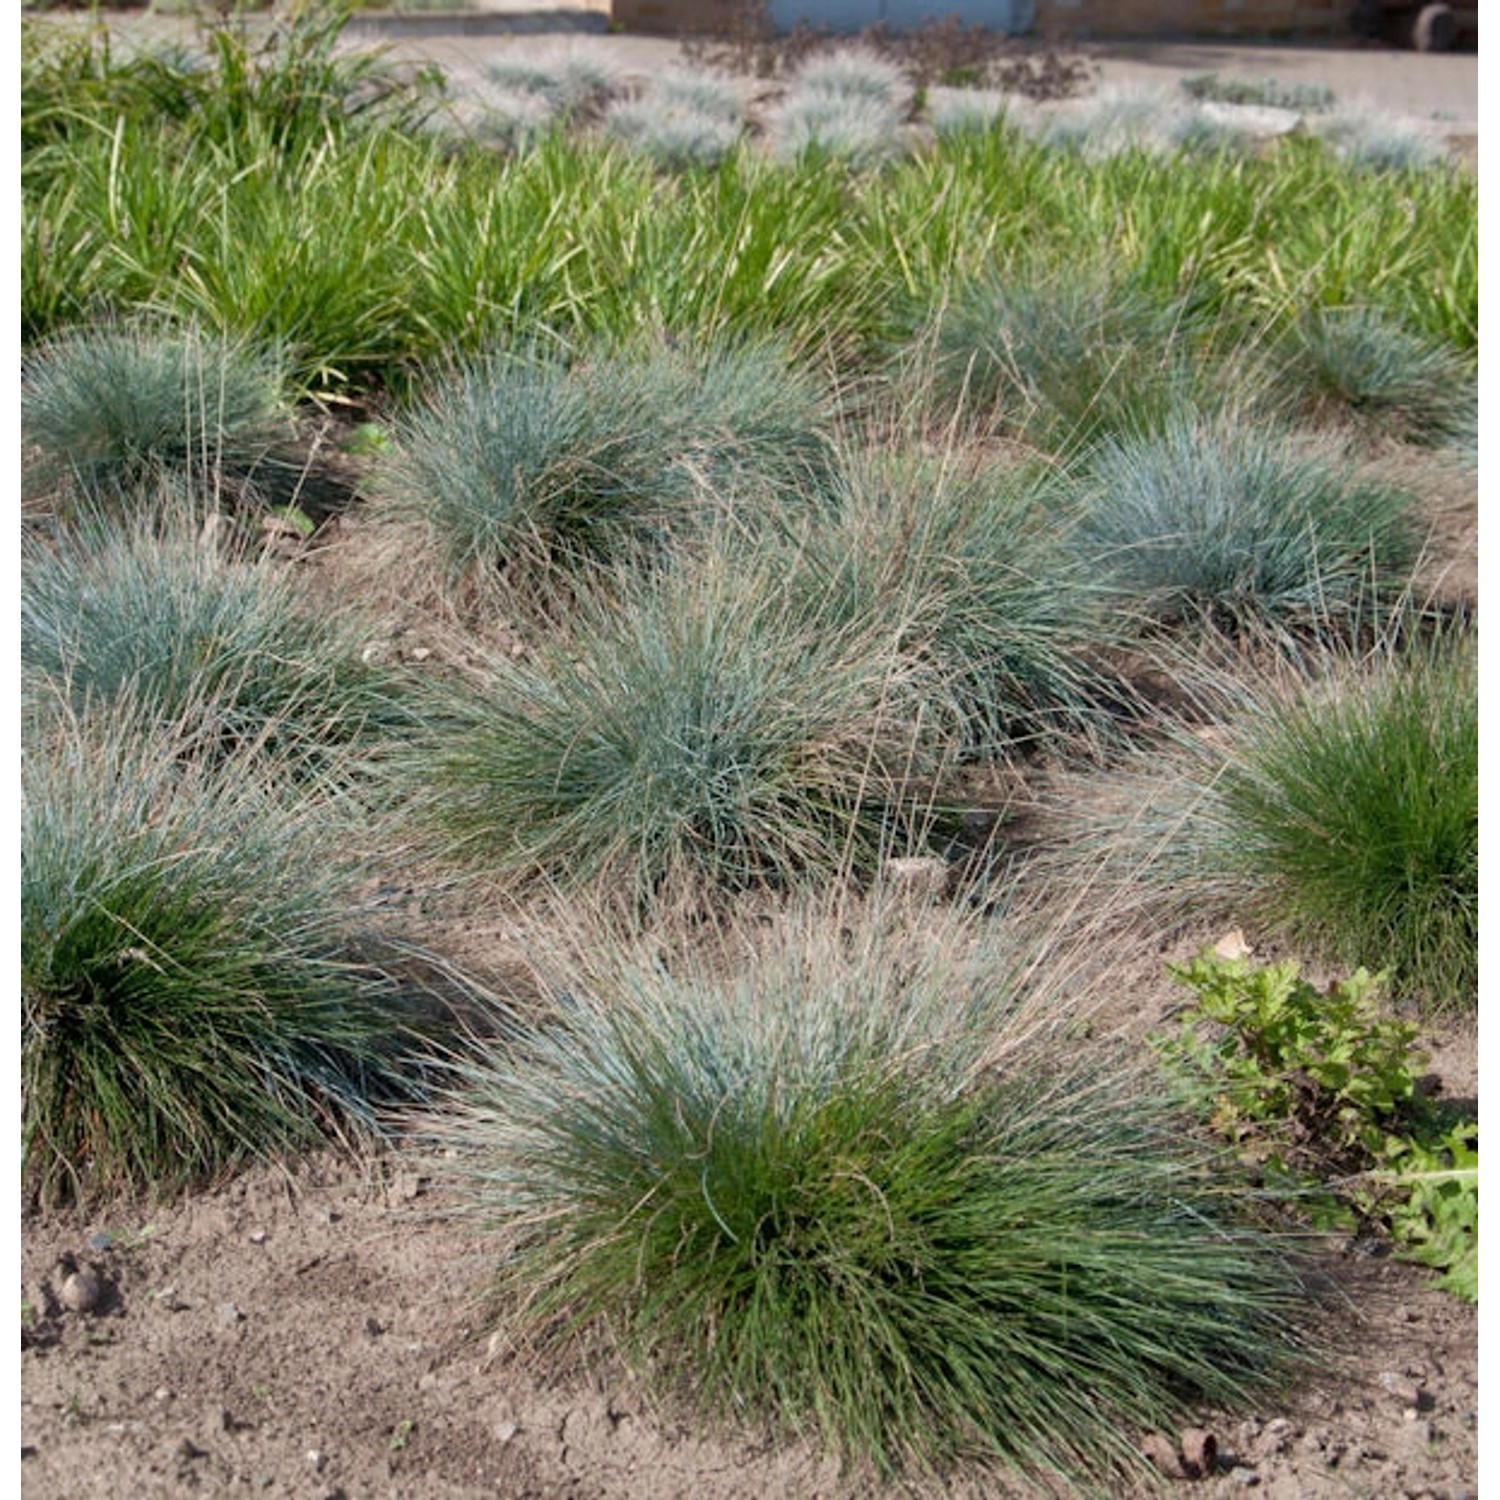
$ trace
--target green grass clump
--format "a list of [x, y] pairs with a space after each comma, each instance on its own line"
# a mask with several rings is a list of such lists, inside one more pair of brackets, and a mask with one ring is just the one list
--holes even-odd
[[343, 143], [360, 134], [415, 128], [433, 108], [440, 88], [432, 70], [401, 69], [373, 50], [338, 50], [350, 5], [335, 3], [293, 6], [265, 27], [248, 24], [243, 16], [202, 17], [192, 46], [175, 41], [137, 47], [124, 44], [105, 27], [63, 28], [33, 21], [23, 23], [22, 150], [53, 168], [64, 168], [66, 154], [46, 151], [95, 131], [111, 132], [123, 116], [153, 116], [182, 140], [190, 136], [239, 165], [259, 148], [289, 157]]
[[1448, 442], [1477, 441], [1477, 382], [1470, 366], [1450, 344], [1412, 332], [1378, 309], [1353, 306], [1309, 310], [1292, 331], [1292, 374], [1306, 379], [1316, 399], [1346, 413], [1372, 430], [1424, 446], [1438, 446]]
[[270, 475], [277, 444], [286, 440], [288, 416], [282, 393], [284, 366], [275, 352], [246, 342], [203, 335], [189, 329], [107, 326], [79, 328], [27, 351], [23, 366], [21, 409], [23, 438], [37, 453], [32, 483], [43, 488], [63, 486], [74, 498], [97, 504], [121, 503], [148, 490], [160, 478], [189, 482], [202, 493], [245, 491]]
[[1169, 732], [1162, 743], [1103, 774], [1076, 778], [1055, 788], [1056, 823], [1050, 848], [1037, 856], [1026, 877], [1040, 894], [1092, 868], [1102, 897], [1157, 927], [1174, 927], [1182, 919], [1236, 921], [1290, 937], [1330, 964], [1385, 972], [1396, 1003], [1416, 1002], [1429, 1011], [1472, 1009], [1477, 997], [1478, 868], [1476, 651], [1472, 642], [1439, 635], [1436, 643], [1380, 651], [1367, 663], [1343, 657], [1318, 680], [1252, 681], [1239, 674], [1219, 686], [1219, 723], [1206, 733]]
[[811, 377], [790, 367], [784, 354], [765, 343], [726, 346], [700, 355], [668, 347], [566, 360], [503, 351], [476, 358], [432, 386], [423, 402], [400, 426], [400, 452], [383, 479], [388, 507], [418, 520], [431, 533], [453, 576], [496, 573], [520, 558], [568, 565], [620, 562], [695, 528], [723, 495], [741, 501], [817, 485], [830, 460], [822, 429], [827, 400]]
[[549, 1352], [602, 1328], [627, 1360], [706, 1416], [766, 1423], [889, 1473], [977, 1461], [1068, 1484], [1070, 1493], [1116, 1493], [1123, 1474], [1144, 1477], [1138, 1435], [1182, 1421], [1191, 1402], [1233, 1406], [1274, 1385], [1294, 1349], [1304, 1290], [1274, 1242], [1236, 1220], [1233, 1170], [1200, 1147], [1163, 1100], [1164, 1090], [1110, 1051], [1079, 1046], [1055, 1002], [1041, 1007], [1016, 955], [933, 918], [907, 928], [839, 911], [737, 949], [726, 973], [701, 950], [654, 959], [592, 945], [586, 959], [558, 979], [556, 1012], [542, 1027], [469, 1071], [440, 1139], [456, 1149], [475, 1212], [501, 1235], [494, 1290], [512, 1332]]
[[416, 1097], [417, 1014], [390, 973], [355, 955], [354, 942], [375, 929], [355, 896], [364, 872], [346, 855], [366, 834], [341, 824], [329, 799], [282, 800], [264, 761], [248, 754], [207, 765], [196, 755], [208, 709], [176, 722], [124, 700], [81, 716], [58, 715], [28, 745], [22, 773], [20, 1007], [23, 1167], [27, 1187], [45, 1202], [124, 1190], [170, 1191], [228, 1170], [244, 1160], [373, 1136], [382, 1104]]
[[630, 908], [656, 897], [702, 901], [727, 891], [871, 868], [892, 841], [914, 794], [909, 783], [934, 774], [934, 746], [940, 742], [940, 693], [914, 694], [918, 668], [894, 653], [894, 623], [851, 623], [791, 600], [773, 561], [733, 563], [714, 557], [658, 581], [627, 580], [606, 598], [580, 600], [576, 624], [541, 643], [532, 659], [494, 661], [483, 681], [455, 695], [429, 742], [415, 745], [411, 769], [437, 849], [490, 879], [594, 890]]
[[1076, 537], [1083, 556], [1146, 616], [1160, 621], [1205, 623], [1233, 635], [1283, 639], [1314, 628], [1347, 629], [1405, 591], [1419, 552], [1411, 495], [1389, 483], [1360, 479], [1340, 454], [1314, 449], [1281, 432], [1253, 424], [1182, 417], [1153, 434], [1105, 438], [1090, 456], [1079, 487], [1082, 515]]
[[88, 519], [45, 536], [34, 530], [22, 534], [21, 664], [34, 698], [43, 704], [59, 693], [73, 708], [125, 698], [175, 721], [197, 704], [209, 704], [216, 733], [225, 745], [254, 744], [278, 751], [285, 762], [351, 786], [389, 735], [411, 728], [416, 719], [409, 691], [390, 674], [361, 660], [364, 632], [349, 612], [311, 603], [301, 575], [276, 560], [226, 556], [181, 513], [151, 525]]
[[1236, 733], [1236, 753], [1215, 788], [1217, 857], [1250, 888], [1261, 887], [1256, 903], [1270, 922], [1309, 942], [1335, 962], [1386, 969], [1396, 990], [1430, 1008], [1473, 1007], [1478, 986], [1478, 714], [1476, 656], [1472, 645], [1460, 644], [1396, 660], [1376, 674], [1349, 674], [1322, 691], [1249, 720]]

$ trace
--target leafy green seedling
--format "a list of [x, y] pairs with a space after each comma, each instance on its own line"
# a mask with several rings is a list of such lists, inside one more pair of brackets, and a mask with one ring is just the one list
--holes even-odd
[[1266, 1185], [1296, 1198], [1307, 1215], [1324, 1229], [1345, 1221], [1386, 1233], [1402, 1256], [1444, 1273], [1440, 1285], [1466, 1300], [1477, 1300], [1477, 1123], [1436, 1102], [1419, 1085], [1426, 1057], [1415, 1048], [1415, 1026], [1381, 1016], [1375, 1003], [1381, 980], [1362, 969], [1322, 991], [1302, 978], [1295, 962], [1260, 966], [1206, 950], [1189, 963], [1169, 971], [1196, 996], [1175, 1034], [1156, 1038], [1158, 1048], [1212, 1126], [1258, 1166]]

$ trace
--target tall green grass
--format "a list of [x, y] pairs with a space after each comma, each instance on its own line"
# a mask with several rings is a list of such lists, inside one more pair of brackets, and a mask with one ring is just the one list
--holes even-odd
[[197, 753], [209, 707], [175, 719], [127, 698], [82, 714], [55, 713], [29, 743], [22, 771], [20, 938], [21, 1126], [25, 1185], [46, 1202], [124, 1191], [169, 1192], [246, 1162], [341, 1139], [349, 1145], [375, 1138], [384, 1106], [418, 1097], [425, 1019], [396, 974], [367, 955], [379, 929], [357, 893], [367, 873], [351, 855], [363, 839], [326, 798], [287, 801], [264, 760], [250, 753], [206, 764]]
[[[498, 331], [530, 339], [549, 329], [622, 337], [644, 325], [690, 333], [775, 332], [797, 348], [834, 347], [848, 365], [864, 366], [921, 326], [950, 291], [1025, 260], [1067, 273], [1084, 246], [1110, 245], [1123, 272], [1164, 303], [1188, 289], [1232, 345], [1304, 308], [1366, 303], [1415, 331], [1469, 351], [1477, 340], [1477, 204], [1471, 176], [1441, 169], [1403, 174], [1396, 194], [1388, 176], [1348, 170], [1315, 141], [1284, 141], [1262, 157], [1218, 156], [1184, 163], [1136, 151], [1091, 161], [1032, 142], [1011, 126], [946, 136], [933, 148], [867, 173], [775, 162], [759, 149], [736, 145], [712, 168], [663, 179], [646, 156], [552, 131], [512, 157], [433, 136], [400, 110], [346, 119], [361, 94], [327, 85], [333, 103], [287, 76], [258, 103], [236, 82], [238, 126], [195, 133], [145, 105], [92, 102], [99, 63], [29, 79], [23, 112], [22, 321], [29, 340], [86, 316], [159, 308], [218, 330], [287, 342], [308, 386], [336, 392], [406, 387], [414, 367], [457, 345], [473, 350]], [[85, 95], [74, 124], [68, 99]]]
[[1236, 755], [1212, 794], [1221, 812], [1215, 840], [1219, 859], [1248, 887], [1262, 885], [1256, 903], [1264, 917], [1342, 965], [1389, 970], [1394, 988], [1430, 1009], [1471, 1008], [1478, 998], [1479, 846], [1478, 656], [1472, 642], [1420, 648], [1372, 673], [1350, 673], [1300, 701], [1279, 704], [1242, 726]]
[[556, 974], [556, 1011], [531, 1034], [475, 1065], [438, 1129], [478, 1217], [497, 1233], [494, 1286], [503, 1329], [549, 1354], [597, 1332], [658, 1387], [700, 1414], [811, 1437], [847, 1459], [891, 1475], [977, 1461], [1078, 1493], [1108, 1494], [1144, 1472], [1138, 1434], [1180, 1423], [1199, 1402], [1233, 1407], [1273, 1389], [1295, 1358], [1306, 1293], [1281, 1249], [1237, 1216], [1234, 1172], [1174, 1119], [1163, 1090], [1108, 1047], [1081, 1045], [1044, 973], [998, 941], [931, 914], [904, 927], [877, 902], [875, 916], [825, 907], [768, 935], [736, 936], [721, 956], [697, 939], [664, 955], [591, 939], [580, 961]]
[[343, 0], [298, 3], [267, 24], [226, 15], [200, 21], [193, 43], [167, 42], [135, 48], [112, 37], [108, 27], [64, 28], [30, 19], [22, 27], [21, 121], [23, 154], [32, 162], [65, 169], [66, 155], [40, 153], [98, 130], [111, 131], [120, 118], [154, 116], [185, 142], [190, 138], [248, 159], [262, 140], [278, 156], [335, 145], [368, 131], [415, 129], [439, 102], [438, 79], [429, 71], [399, 68], [377, 52], [338, 48], [351, 6]]

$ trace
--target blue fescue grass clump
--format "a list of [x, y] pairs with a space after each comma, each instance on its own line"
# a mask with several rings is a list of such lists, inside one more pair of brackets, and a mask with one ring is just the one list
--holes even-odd
[[910, 90], [899, 68], [875, 56], [851, 48], [811, 59], [798, 70], [786, 93], [768, 118], [767, 129], [774, 154], [795, 161], [810, 152], [864, 167], [895, 154], [900, 150], [900, 134], [909, 103]]
[[556, 1009], [535, 1032], [470, 1069], [438, 1128], [478, 1217], [498, 1235], [494, 1293], [504, 1329], [548, 1356], [602, 1330], [626, 1360], [702, 1416], [766, 1424], [889, 1474], [975, 1462], [1105, 1495], [1145, 1469], [1135, 1444], [1142, 1431], [1179, 1424], [1198, 1402], [1231, 1407], [1274, 1389], [1296, 1357], [1306, 1292], [1281, 1248], [1238, 1216], [1234, 1168], [1199, 1145], [1165, 1102], [1167, 1092], [1110, 1048], [1083, 1045], [1034, 962], [933, 913], [902, 927], [877, 901], [875, 915], [828, 908], [766, 934], [731, 936], [718, 963], [700, 934], [664, 955], [598, 942], [556, 977]]
[[380, 483], [388, 508], [415, 520], [430, 533], [452, 576], [499, 573], [516, 561], [541, 560], [575, 568], [590, 564], [614, 565], [694, 530], [726, 494], [744, 502], [820, 484], [831, 460], [826, 439], [827, 397], [816, 381], [771, 343], [747, 341], [696, 352], [664, 344], [643, 350], [598, 353], [570, 362], [561, 356], [498, 350], [466, 362], [433, 386], [399, 427], [399, 452]]
[[610, 109], [603, 122], [609, 133], [669, 168], [678, 169], [714, 167], [742, 141], [745, 128], [740, 120], [667, 98], [650, 96], [642, 99], [624, 101]]
[[1073, 736], [1094, 737], [1107, 733], [1102, 659], [1119, 634], [1108, 595], [1067, 546], [1068, 516], [1058, 504], [1048, 472], [1034, 465], [976, 464], [957, 458], [868, 454], [850, 456], [827, 507], [797, 520], [788, 577], [811, 609], [833, 611], [878, 630], [882, 621], [899, 622], [903, 647], [924, 657], [961, 711], [958, 743], [966, 752], [994, 757]]
[[828, 98], [875, 101], [899, 113], [909, 102], [911, 89], [900, 66], [859, 48], [843, 48], [813, 56], [800, 66], [794, 77], [793, 86], [797, 93]]
[[949, 138], [1001, 129], [1009, 122], [1013, 102], [1003, 93], [962, 88], [935, 88], [928, 91], [927, 116], [936, 137], [941, 141]]
[[1164, 298], [1137, 281], [1103, 270], [1051, 265], [992, 271], [960, 287], [939, 317], [935, 338], [937, 391], [995, 426], [1055, 450], [1082, 446], [1103, 432], [1132, 433], [1159, 427], [1186, 403], [1213, 405], [1217, 364], [1208, 358], [1209, 328], [1188, 298]]
[[1271, 77], [1256, 79], [1227, 77], [1211, 72], [1182, 79], [1180, 87], [1190, 98], [1244, 106], [1266, 107], [1294, 111], [1320, 113], [1331, 109], [1335, 101], [1334, 92], [1326, 86], [1301, 83], [1286, 83]]
[[220, 1174], [251, 1158], [274, 1156], [337, 1140], [373, 1140], [383, 1106], [418, 1096], [419, 1014], [393, 974], [355, 950], [377, 932], [357, 893], [366, 873], [350, 853], [368, 833], [340, 820], [331, 797], [286, 798], [265, 759], [251, 752], [207, 762], [196, 752], [213, 714], [207, 704], [175, 721], [125, 697], [81, 714], [55, 713], [29, 742], [21, 776], [21, 1058], [23, 1169], [28, 1189], [45, 1202], [126, 1191], [167, 1192]]
[[901, 115], [880, 98], [792, 91], [784, 98], [766, 123], [772, 152], [783, 161], [792, 162], [830, 158], [857, 168], [869, 167], [899, 153]]
[[1445, 162], [1449, 153], [1443, 139], [1431, 132], [1375, 111], [1341, 111], [1319, 119], [1314, 126], [1315, 133], [1343, 163], [1357, 171], [1388, 174], [1431, 171]]
[[151, 522], [86, 515], [48, 532], [33, 528], [22, 536], [21, 663], [30, 698], [43, 705], [59, 695], [77, 712], [89, 704], [127, 698], [174, 721], [196, 704], [209, 704], [222, 743], [278, 746], [285, 763], [352, 786], [391, 735], [413, 728], [417, 718], [411, 690], [390, 672], [361, 660], [366, 634], [350, 612], [313, 603], [299, 574], [274, 558], [227, 554], [188, 511], [153, 502], [137, 508], [158, 518]]
[[550, 58], [501, 57], [488, 65], [487, 73], [490, 80], [504, 90], [531, 96], [544, 102], [552, 118], [561, 123], [576, 123], [597, 117], [622, 91], [622, 82], [617, 70], [605, 58], [576, 53]]
[[1341, 453], [1309, 446], [1285, 432], [1253, 422], [1196, 419], [1183, 415], [1155, 433], [1105, 437], [1091, 454], [1078, 484], [1082, 513], [1076, 537], [1082, 555], [1146, 617], [1159, 621], [1205, 624], [1237, 636], [1287, 639], [1306, 629], [1346, 630], [1375, 619], [1381, 607], [1405, 593], [1420, 551], [1412, 495], [1388, 482], [1360, 478]]
[[1296, 322], [1291, 335], [1292, 377], [1305, 379], [1315, 401], [1343, 413], [1372, 432], [1393, 436], [1423, 447], [1477, 441], [1478, 389], [1474, 371], [1452, 345], [1412, 331], [1381, 309], [1355, 305], [1311, 309]]
[[92, 504], [123, 503], [161, 479], [189, 481], [204, 493], [250, 485], [288, 433], [288, 409], [283, 398], [284, 363], [274, 350], [187, 329], [122, 324], [79, 327], [27, 351], [23, 363], [21, 413], [23, 438], [36, 454], [35, 484]]
[[714, 555], [655, 580], [629, 576], [606, 595], [580, 597], [571, 627], [553, 634], [528, 659], [493, 661], [481, 679], [456, 691], [429, 735], [413, 746], [410, 773], [434, 850], [492, 882], [592, 891], [633, 910], [650, 901], [712, 901], [724, 893], [870, 871], [897, 838], [903, 820], [920, 816], [911, 803], [932, 783], [942, 737], [941, 693], [915, 687], [923, 669], [895, 652], [891, 622], [849, 621], [791, 598], [776, 560], [731, 562]]

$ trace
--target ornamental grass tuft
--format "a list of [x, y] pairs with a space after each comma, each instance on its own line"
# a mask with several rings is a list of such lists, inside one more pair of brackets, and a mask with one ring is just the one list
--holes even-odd
[[121, 699], [76, 715], [59, 711], [29, 743], [21, 775], [21, 1060], [23, 1172], [27, 1190], [46, 1203], [126, 1191], [165, 1193], [214, 1177], [243, 1162], [327, 1144], [374, 1140], [383, 1106], [419, 1097], [423, 1011], [394, 973], [358, 950], [379, 933], [357, 894], [368, 874], [346, 855], [368, 832], [340, 821], [332, 798], [285, 799], [264, 758], [249, 752], [208, 763], [196, 751], [213, 715], [205, 705], [175, 722], [148, 706]]
[[1070, 734], [1092, 737], [1108, 733], [1103, 656], [1119, 635], [1107, 594], [1067, 547], [1068, 519], [1056, 504], [1048, 473], [1034, 464], [978, 465], [951, 457], [946, 460], [909, 454], [851, 456], [826, 508], [796, 519], [789, 580], [811, 609], [831, 610], [876, 629], [882, 620], [901, 620], [903, 647], [924, 657], [962, 714], [958, 740], [965, 752], [996, 757]]
[[1291, 375], [1311, 388], [1314, 400], [1343, 413], [1375, 433], [1393, 436], [1424, 447], [1448, 443], [1477, 445], [1478, 391], [1474, 371], [1452, 345], [1411, 331], [1380, 309], [1358, 306], [1312, 309], [1297, 322], [1291, 337]]
[[1230, 1408], [1276, 1389], [1296, 1360], [1307, 1292], [1282, 1247], [1238, 1213], [1235, 1168], [1197, 1141], [1166, 1103], [1168, 1092], [1108, 1046], [1082, 1044], [1035, 961], [932, 911], [913, 921], [828, 908], [708, 954], [701, 934], [671, 953], [599, 943], [555, 977], [555, 1009], [533, 1032], [470, 1068], [437, 1130], [477, 1218], [498, 1236], [493, 1291], [501, 1328], [547, 1359], [600, 1340], [700, 1417], [764, 1424], [891, 1475], [975, 1461], [1092, 1494], [1115, 1494], [1126, 1477], [1146, 1478], [1136, 1439], [1152, 1427], [1175, 1428], [1201, 1403]]
[[910, 90], [899, 67], [858, 49], [844, 49], [806, 62], [792, 80], [786, 94], [769, 115], [766, 126], [774, 155], [793, 162], [810, 153], [842, 160], [856, 167], [871, 165], [899, 153], [901, 129], [910, 103]]
[[21, 412], [23, 439], [36, 453], [30, 485], [44, 492], [60, 488], [71, 499], [98, 506], [138, 500], [158, 480], [188, 481], [202, 494], [253, 490], [258, 474], [263, 480], [289, 433], [289, 412], [283, 400], [283, 363], [275, 352], [243, 341], [210, 336], [188, 329], [121, 324], [77, 328], [27, 351], [23, 361]]
[[351, 786], [389, 735], [413, 728], [416, 718], [412, 693], [396, 675], [360, 659], [367, 634], [349, 611], [311, 603], [303, 576], [273, 558], [223, 555], [212, 533], [199, 530], [190, 511], [154, 500], [133, 508], [154, 522], [85, 515], [46, 534], [31, 528], [22, 535], [21, 666], [34, 705], [60, 697], [75, 711], [124, 697], [173, 721], [196, 705], [208, 705], [224, 745], [255, 744], [279, 752], [284, 764]]
[[1206, 624], [1234, 636], [1289, 640], [1306, 631], [1345, 632], [1372, 621], [1407, 589], [1420, 551], [1413, 496], [1390, 482], [1359, 477], [1342, 453], [1261, 424], [1180, 416], [1155, 433], [1105, 437], [1087, 459], [1075, 495], [1082, 512], [1075, 538], [1082, 557], [1149, 620]]
[[885, 617], [877, 627], [809, 606], [789, 593], [778, 560], [731, 562], [716, 554], [654, 580], [628, 576], [608, 593], [583, 593], [568, 629], [555, 631], [527, 659], [495, 659], [479, 681], [456, 688], [426, 738], [414, 745], [409, 772], [435, 849], [490, 881], [588, 890], [632, 910], [651, 900], [711, 901], [727, 892], [868, 871], [922, 820], [919, 803], [940, 773], [944, 735], [953, 720], [927, 668], [897, 651], [900, 623]]
[[380, 481], [384, 505], [427, 529], [454, 578], [498, 574], [514, 562], [542, 561], [570, 568], [626, 562], [700, 526], [724, 494], [745, 501], [818, 487], [831, 463], [824, 429], [828, 400], [814, 379], [791, 366], [784, 351], [767, 342], [746, 342], [695, 353], [667, 345], [632, 352], [601, 352], [569, 364], [563, 357], [501, 351], [474, 358], [437, 383], [399, 429], [399, 451]]
[[1297, 700], [1274, 703], [1236, 728], [1236, 753], [1210, 795], [1220, 812], [1214, 838], [1216, 857], [1257, 895], [1255, 904], [1268, 922], [1310, 944], [1335, 963], [1386, 970], [1397, 993], [1431, 1010], [1472, 1009], [1478, 995], [1478, 681], [1475, 643], [1440, 640], [1368, 670], [1347, 672]]
[[992, 271], [957, 290], [940, 316], [936, 332], [936, 390], [992, 425], [1054, 451], [1077, 449], [1105, 433], [1125, 434], [1156, 430], [1185, 405], [1217, 404], [1205, 373], [1218, 368], [1207, 356], [1207, 330], [1189, 300], [1163, 297], [1115, 273], [1072, 266], [1066, 269], [1017, 267], [1007, 272]]

